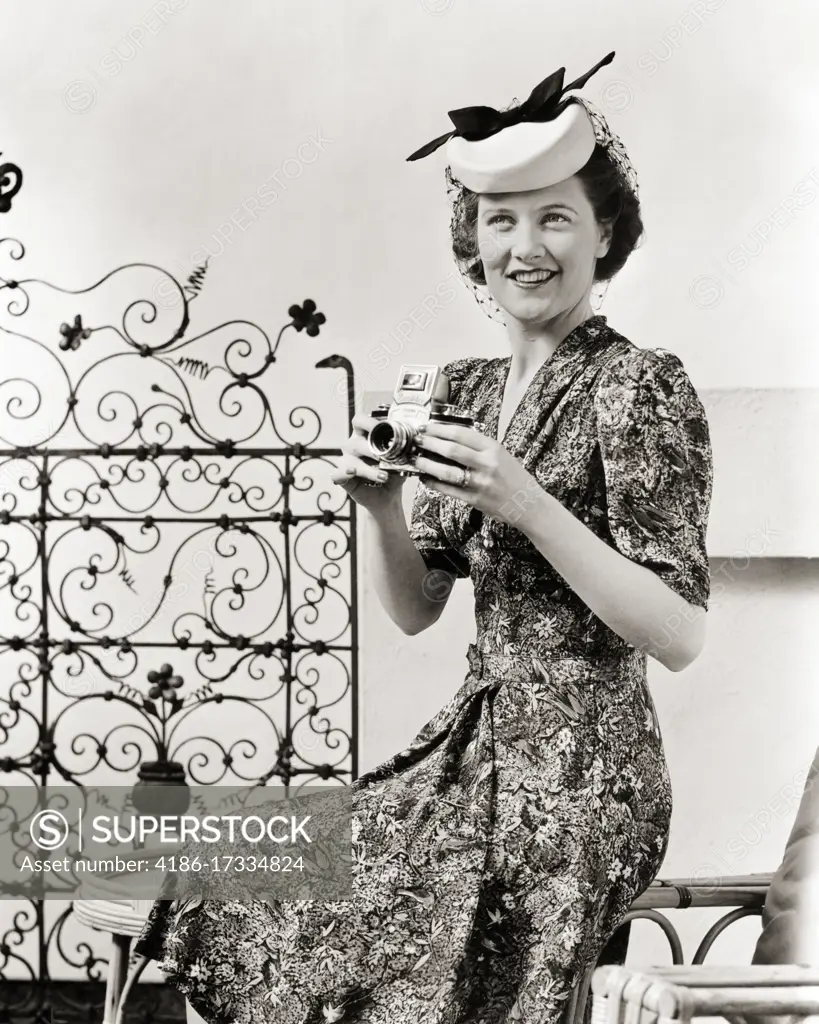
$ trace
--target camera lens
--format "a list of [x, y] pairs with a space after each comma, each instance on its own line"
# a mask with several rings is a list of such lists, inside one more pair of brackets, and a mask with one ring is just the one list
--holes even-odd
[[373, 427], [369, 435], [369, 442], [370, 448], [374, 455], [383, 460], [397, 462], [409, 457], [413, 438], [417, 432], [412, 426], [397, 420], [382, 420]]

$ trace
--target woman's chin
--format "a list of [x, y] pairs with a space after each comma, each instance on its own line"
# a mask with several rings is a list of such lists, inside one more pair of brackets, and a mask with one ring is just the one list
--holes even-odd
[[553, 300], [533, 296], [529, 297], [514, 296], [504, 306], [505, 311], [519, 321], [529, 323], [547, 321], [556, 316], [559, 310], [558, 304]]
[[556, 288], [552, 280], [540, 286], [527, 288], [519, 286], [507, 280], [501, 282], [492, 282], [500, 287], [490, 288], [490, 293], [505, 314], [521, 322], [529, 324], [547, 322], [564, 313], [572, 305], [571, 301], [567, 301], [564, 288]]

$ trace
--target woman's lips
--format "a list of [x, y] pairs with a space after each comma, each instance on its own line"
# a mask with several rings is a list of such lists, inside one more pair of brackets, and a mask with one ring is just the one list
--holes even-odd
[[515, 285], [526, 290], [532, 290], [547, 284], [552, 278], [556, 276], [557, 271], [528, 271], [524, 272], [518, 272], [508, 275]]

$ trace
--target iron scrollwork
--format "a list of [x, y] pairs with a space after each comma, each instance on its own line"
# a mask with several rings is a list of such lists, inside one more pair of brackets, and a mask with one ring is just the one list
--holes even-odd
[[[51, 785], [231, 783], [299, 788], [315, 780], [344, 785], [358, 773], [356, 740], [358, 639], [355, 505], [328, 478], [341, 451], [322, 442], [323, 420], [313, 405], [299, 405], [283, 417], [278, 410], [296, 389], [269, 372], [284, 357], [281, 342], [286, 330], [315, 339], [326, 321], [311, 298], [288, 308], [288, 320], [273, 340], [254, 322], [233, 319], [190, 337], [190, 306], [201, 294], [209, 265], [198, 266], [184, 284], [158, 266], [134, 262], [116, 269], [86, 289], [74, 291], [15, 274], [0, 275], [0, 360], [13, 370], [0, 380], [0, 656], [5, 667], [0, 686], [0, 771], [8, 782], [44, 791]], [[0, 930], [0, 967], [48, 983], [52, 956], [82, 969], [89, 980], [99, 977], [99, 962], [85, 938], [68, 940], [70, 908], [51, 915], [55, 904], [32, 897]], [[319, 375], [348, 432], [354, 411], [354, 379], [350, 360], [334, 354], [313, 364], [342, 376]], [[25, 256], [21, 242], [1, 239], [0, 274]]]
[[21, 169], [16, 164], [9, 162], [0, 163], [0, 214], [9, 212], [13, 200], [22, 187], [23, 177]]

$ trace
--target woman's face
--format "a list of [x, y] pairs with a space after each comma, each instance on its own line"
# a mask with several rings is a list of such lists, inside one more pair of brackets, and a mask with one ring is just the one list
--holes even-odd
[[478, 202], [477, 241], [489, 291], [500, 306], [518, 321], [533, 323], [549, 321], [573, 309], [588, 298], [594, 279], [595, 260], [607, 254], [611, 235], [604, 226], [599, 225], [579, 178], [573, 176], [558, 183], [538, 190], [503, 194], [480, 194]]

